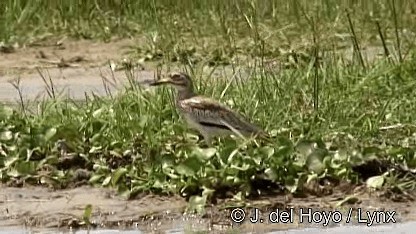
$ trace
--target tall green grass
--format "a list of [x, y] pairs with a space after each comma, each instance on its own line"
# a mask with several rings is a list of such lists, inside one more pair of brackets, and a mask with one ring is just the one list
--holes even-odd
[[[78, 38], [109, 39], [114, 36], [123, 37], [136, 37], [142, 42], [135, 47], [132, 56], [147, 60], [162, 61], [166, 67], [174, 65], [192, 74], [199, 92], [221, 100], [265, 128], [273, 137], [270, 142], [221, 138], [213, 148], [204, 148], [195, 133], [187, 129], [173, 108], [173, 94], [165, 88], [149, 90], [132, 82], [121, 95], [103, 98], [91, 97], [80, 103], [51, 95], [52, 100], [40, 102], [37, 108], [25, 108], [23, 101], [19, 112], [3, 105], [0, 110], [0, 177], [2, 182], [17, 185], [28, 183], [63, 188], [83, 183], [115, 187], [124, 195], [131, 196], [144, 191], [163, 193], [178, 193], [189, 198], [191, 209], [201, 210], [209, 198], [229, 195], [229, 190], [237, 198], [258, 195], [259, 191], [279, 191], [282, 187], [292, 193], [303, 193], [305, 185], [312, 181], [347, 181], [353, 183], [368, 183], [368, 187], [400, 190], [414, 189], [415, 143], [414, 75], [415, 60], [412, 49], [414, 25], [411, 21], [415, 6], [409, 1], [186, 1], [153, 1], [49, 1], [2, 1], [1, 6], [1, 37], [5, 42], [38, 40], [45, 37], [69, 35]], [[384, 54], [367, 60], [364, 49], [369, 46], [384, 48]], [[214, 75], [225, 63], [232, 72], [230, 79], [220, 79]], [[346, 59], [344, 48], [352, 48], [355, 56], [352, 60]], [[133, 71], [127, 71], [127, 76], [132, 80]], [[211, 72], [203, 72], [208, 65]]]
[[138, 49], [163, 53], [171, 57], [180, 54], [184, 55], [195, 52], [219, 57], [240, 52], [252, 55], [266, 54], [276, 56], [286, 49], [301, 49], [310, 46], [314, 34], [322, 49], [347, 46], [351, 46], [348, 36], [350, 28], [346, 11], [349, 11], [353, 25], [358, 25], [354, 36], [364, 43], [378, 44], [376, 19], [386, 34], [387, 41], [396, 47], [397, 57], [403, 57], [406, 52], [401, 47], [413, 43], [412, 34], [416, 29], [413, 22], [415, 7], [412, 1], [384, 1], [380, 0], [364, 1], [285, 1], [281, 0], [265, 1], [236, 0], [232, 1], [223, 1], [205, 0], [201, 1], [187, 0], [178, 1], [156, 0], [130, 1], [126, 0], [102, 1], [49, 1], [5, 0], [0, 3], [1, 30], [0, 41], [9, 42], [29, 42], [57, 35], [68, 35], [76, 38], [99, 39], [107, 40], [113, 37], [147, 37], [148, 47]]

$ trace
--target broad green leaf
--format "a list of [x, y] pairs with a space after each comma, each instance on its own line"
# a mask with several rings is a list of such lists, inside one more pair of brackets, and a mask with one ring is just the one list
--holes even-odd
[[342, 161], [347, 159], [348, 157], [348, 151], [345, 149], [340, 149], [336, 151], [334, 155], [334, 159], [337, 160]]
[[91, 176], [89, 180], [89, 184], [90, 183], [94, 184], [100, 180], [105, 176], [103, 175], [99, 175], [95, 174]]
[[315, 149], [316, 143], [304, 140], [302, 141], [300, 141], [296, 146], [296, 151], [301, 155], [304, 157], [306, 157], [312, 153]]
[[335, 175], [336, 173], [336, 175], [341, 177], [347, 174], [348, 173], [348, 169], [347, 168], [343, 168], [343, 169], [336, 171]]
[[273, 155], [275, 151], [275, 149], [269, 146], [263, 146], [265, 147], [261, 147], [259, 151], [268, 158], [272, 156], [273, 156]]
[[55, 128], [49, 128], [46, 132], [44, 136], [45, 142], [47, 142], [53, 137], [54, 137], [57, 132], [57, 129]]
[[208, 197], [210, 197], [213, 193], [214, 195], [215, 190], [207, 187], [205, 186], [203, 186], [203, 190], [202, 195]]
[[367, 179], [366, 183], [367, 187], [372, 188], [378, 189], [382, 187], [384, 183], [384, 176], [382, 175], [378, 175], [380, 176], [374, 176]]
[[195, 147], [192, 152], [195, 156], [203, 162], [204, 162], [210, 159], [215, 155], [217, 151], [216, 148], [208, 148], [202, 149], [204, 148]]
[[36, 170], [36, 163], [32, 161], [19, 161], [21, 162], [17, 162], [15, 167], [19, 174], [22, 175], [27, 175], [34, 174]]
[[173, 155], [164, 155], [161, 161], [162, 169], [168, 169], [172, 168], [173, 164], [174, 166], [175, 160], [175, 159]]
[[101, 152], [102, 148], [102, 146], [93, 146], [89, 151], [89, 153], [96, 153]]
[[267, 168], [267, 170], [266, 168], [264, 172], [267, 176], [267, 178], [273, 181], [277, 180], [278, 176], [275, 170], [271, 168]]
[[98, 142], [102, 135], [99, 133], [97, 133], [93, 135], [90, 140], [91, 143], [95, 143]]
[[183, 162], [176, 166], [175, 169], [179, 174], [189, 176], [194, 176], [196, 173], [201, 167], [202, 166], [200, 162], [197, 158], [193, 157], [187, 159]]
[[122, 158], [123, 157], [120, 153], [115, 150], [110, 150], [109, 153], [111, 156], [116, 156], [114, 157]]
[[108, 186], [110, 182], [112, 177], [110, 176], [112, 175], [108, 175], [104, 180], [102, 183], [102, 186]]
[[7, 175], [11, 177], [18, 177], [22, 175], [15, 169], [11, 169], [11, 170], [7, 172]]
[[165, 189], [166, 185], [166, 181], [158, 179], [156, 179], [153, 184], [152, 187], [154, 188], [161, 189]]
[[199, 214], [204, 214], [205, 212], [205, 207], [207, 200], [207, 196], [191, 196], [189, 200], [189, 201], [187, 209], [188, 212], [196, 212]]
[[243, 193], [241, 191], [239, 192], [233, 196], [233, 200], [238, 201], [243, 201], [244, 199]]
[[12, 139], [13, 137], [13, 132], [11, 131], [4, 131], [0, 133], [0, 140], [3, 141], [8, 141]]
[[119, 168], [113, 173], [112, 180], [112, 185], [115, 186], [117, 184], [121, 177], [125, 175], [128, 171], [126, 168]]
[[318, 175], [316, 174], [311, 174], [307, 176], [306, 184], [307, 184], [314, 180], [318, 179]]
[[306, 164], [309, 170], [314, 172], [318, 174], [321, 174], [325, 169], [324, 158], [327, 152], [325, 151], [327, 150], [319, 149], [315, 149], [307, 158]]

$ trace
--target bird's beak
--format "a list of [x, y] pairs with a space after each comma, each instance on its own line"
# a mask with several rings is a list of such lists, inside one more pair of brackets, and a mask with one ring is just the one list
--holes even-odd
[[165, 77], [163, 78], [162, 78], [154, 82], [150, 83], [150, 86], [156, 86], [166, 84], [171, 84], [172, 82], [171, 78], [169, 77]]

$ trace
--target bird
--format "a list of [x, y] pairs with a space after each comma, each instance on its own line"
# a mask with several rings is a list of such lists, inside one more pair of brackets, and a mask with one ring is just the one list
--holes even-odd
[[173, 72], [149, 84], [150, 86], [169, 85], [173, 86], [177, 91], [175, 103], [176, 108], [181, 116], [183, 117], [188, 126], [198, 131], [203, 137], [205, 142], [208, 146], [212, 146], [212, 141], [214, 137], [225, 136], [234, 134], [242, 138], [250, 136], [268, 137], [268, 134], [262, 129], [246, 120], [241, 114], [233, 110], [227, 106], [213, 99], [195, 93], [192, 80], [188, 74], [183, 72]]

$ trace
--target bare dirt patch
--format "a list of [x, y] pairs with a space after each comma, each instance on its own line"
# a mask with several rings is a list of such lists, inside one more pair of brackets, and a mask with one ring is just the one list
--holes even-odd
[[[401, 222], [415, 219], [414, 201], [400, 202], [393, 202], [389, 199], [384, 198], [383, 192], [370, 192], [363, 187], [339, 187], [335, 189], [333, 194], [321, 197], [316, 196], [296, 197], [281, 195], [269, 195], [247, 200], [248, 207], [244, 209], [247, 215], [245, 221], [239, 225], [231, 220], [230, 215], [232, 208], [230, 200], [219, 200], [216, 205], [207, 207], [207, 212], [205, 216], [183, 215], [187, 204], [184, 198], [177, 196], [164, 196], [149, 194], [144, 194], [132, 200], [125, 199], [117, 195], [115, 191], [108, 189], [90, 187], [86, 186], [75, 188], [55, 191], [47, 188], [39, 187], [25, 187], [19, 188], [0, 186], [0, 226], [5, 227], [25, 225], [37, 229], [59, 228], [63, 229], [74, 228], [86, 228], [82, 218], [87, 205], [92, 205], [92, 214], [90, 220], [93, 226], [97, 228], [106, 228], [129, 229], [136, 228], [142, 231], [167, 230], [190, 228], [194, 230], [215, 230], [219, 231], [231, 228], [237, 228], [242, 231], [248, 231], [261, 230], [266, 231], [315, 226], [322, 226], [322, 224], [310, 224], [306, 223], [300, 224], [297, 212], [302, 208], [310, 208], [316, 211], [339, 211], [343, 213], [343, 220], [345, 224], [346, 214], [350, 208], [354, 209], [354, 215], [359, 207], [364, 211], [382, 210], [398, 212], [395, 216], [397, 222]], [[294, 222], [285, 224], [279, 223], [272, 224], [267, 221], [269, 213], [277, 209], [289, 211], [293, 208], [294, 214]], [[265, 221], [261, 224], [257, 223], [253, 224], [248, 220], [253, 214], [253, 208], [259, 208], [260, 216]], [[341, 207], [336, 205], [348, 195], [355, 197]], [[351, 219], [351, 224], [358, 224], [356, 215]], [[340, 224], [330, 223], [329, 226], [335, 226]], [[343, 191], [348, 188], [349, 192]]]
[[100, 41], [82, 40], [75, 41], [68, 39], [58, 39], [56, 40], [50, 40], [29, 45], [14, 49], [11, 53], [2, 53], [0, 63], [0, 75], [6, 75], [30, 73], [37, 67], [46, 67], [55, 68], [59, 66], [65, 67], [64, 61], [68, 67], [92, 67], [103, 66], [109, 60], [117, 61], [123, 59], [129, 51], [130, 46], [134, 45], [135, 41], [127, 39], [116, 40], [106, 43]]
[[49, 228], [72, 227], [76, 228], [81, 225], [83, 213], [87, 205], [91, 204], [93, 209], [92, 218], [92, 222], [108, 227], [121, 226], [132, 226], [134, 220], [141, 221], [147, 216], [151, 217], [154, 213], [167, 215], [171, 212], [180, 212], [185, 205], [185, 201], [175, 196], [170, 196], [169, 199], [160, 196], [144, 195], [140, 198], [135, 200], [127, 201], [116, 195], [114, 191], [85, 186], [72, 189], [55, 191], [46, 188], [38, 187], [27, 187], [21, 188], [1, 187], [0, 198], [0, 207], [1, 212], [0, 219], [0, 226], [17, 226], [23, 224], [33, 227]]
[[[85, 97], [85, 93], [89, 93], [93, 92], [97, 95], [106, 95], [108, 91], [116, 91], [118, 87], [126, 82], [127, 78], [124, 69], [122, 69], [122, 61], [129, 58], [128, 54], [135, 41], [126, 39], [112, 41], [108, 43], [87, 40], [73, 41], [69, 39], [67, 40], [49, 40], [45, 42], [30, 45], [15, 49], [9, 53], [1, 53], [0, 66], [0, 101], [13, 102], [19, 98], [18, 93], [12, 87], [10, 83], [20, 77], [21, 83], [21, 89], [25, 99], [32, 100], [45, 95], [45, 83], [41, 76], [52, 82], [58, 92], [63, 92], [70, 98], [77, 99], [81, 99]], [[154, 71], [146, 70], [142, 67], [138, 67], [136, 77], [141, 81], [154, 78]], [[103, 82], [107, 82], [106, 88]]]

